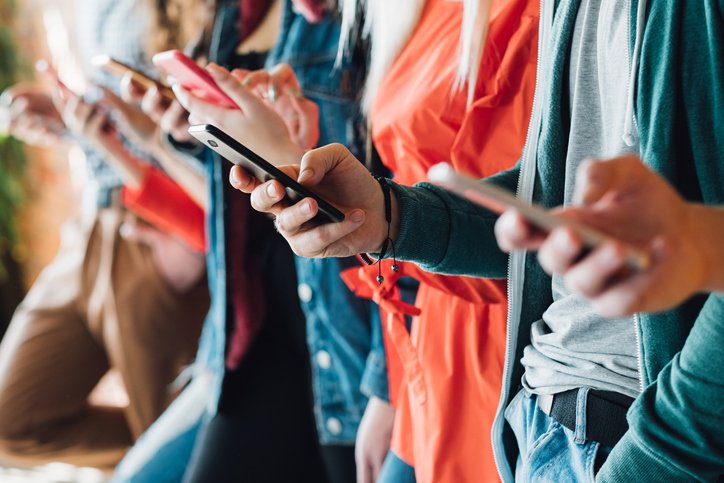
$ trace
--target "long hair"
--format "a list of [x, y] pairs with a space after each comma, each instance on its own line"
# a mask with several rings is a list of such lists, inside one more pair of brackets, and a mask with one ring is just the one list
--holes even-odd
[[198, 38], [213, 16], [215, 0], [148, 0], [148, 6], [151, 23], [151, 32], [149, 36], [148, 49], [150, 54], [170, 49], [177, 49], [184, 50], [188, 43]]
[[[367, 81], [362, 102], [364, 111], [368, 112], [386, 74], [409, 39], [417, 25], [427, 0], [339, 0], [342, 17], [342, 29], [337, 60], [341, 60], [359, 35], [369, 39], [371, 51]], [[492, 0], [462, 0], [464, 10], [461, 28], [460, 49], [460, 56], [454, 88], [457, 92], [466, 88], [468, 104], [472, 103], [483, 50], [485, 43]], [[364, 22], [361, 26], [359, 18], [364, 18]]]

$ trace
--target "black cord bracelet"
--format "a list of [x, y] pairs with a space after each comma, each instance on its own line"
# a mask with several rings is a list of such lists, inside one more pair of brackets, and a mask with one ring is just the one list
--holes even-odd
[[391, 249], [393, 261], [392, 269], [395, 273], [400, 269], [396, 262], [395, 251], [395, 247], [394, 242], [391, 238], [391, 223], [392, 219], [391, 206], [391, 189], [385, 178], [380, 176], [374, 176], [380, 185], [383, 193], [384, 201], [384, 205], [385, 219], [387, 223], [387, 235], [381, 247], [379, 257], [375, 263], [366, 253], [360, 254], [360, 258], [368, 265], [378, 264], [378, 271], [377, 282], [380, 284], [385, 280], [381, 273], [381, 262], [385, 257], [389, 249]]

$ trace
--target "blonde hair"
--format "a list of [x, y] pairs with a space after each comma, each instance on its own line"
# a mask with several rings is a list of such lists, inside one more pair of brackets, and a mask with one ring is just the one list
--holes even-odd
[[[362, 102], [363, 110], [368, 113], [385, 76], [417, 26], [423, 10], [428, 0], [339, 0], [342, 17], [342, 27], [338, 57], [338, 62], [346, 55], [359, 34], [369, 39], [371, 51], [367, 82]], [[460, 57], [454, 87], [455, 92], [466, 88], [468, 104], [472, 103], [487, 32], [492, 0], [463, 0], [463, 17], [460, 42]], [[359, 19], [363, 15], [365, 20], [360, 27]]]

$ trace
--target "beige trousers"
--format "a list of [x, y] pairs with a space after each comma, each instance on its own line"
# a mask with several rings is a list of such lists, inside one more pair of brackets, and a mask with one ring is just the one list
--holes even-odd
[[[0, 346], [0, 456], [24, 463], [65, 462], [77, 465], [107, 467], [115, 465], [128, 447], [165, 409], [173, 397], [170, 386], [185, 365], [193, 360], [203, 320], [208, 310], [209, 299], [205, 277], [187, 294], [175, 294], [157, 272], [149, 247], [120, 238], [119, 227], [123, 222], [134, 221], [132, 215], [119, 207], [102, 210], [88, 220], [75, 220], [64, 226], [59, 254], [42, 273], [17, 311]], [[128, 408], [95, 407], [88, 402], [89, 394], [109, 368], [118, 369], [128, 394]]]

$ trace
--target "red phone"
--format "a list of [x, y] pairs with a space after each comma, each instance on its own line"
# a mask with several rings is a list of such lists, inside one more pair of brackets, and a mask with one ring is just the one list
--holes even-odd
[[190, 58], [178, 50], [170, 50], [153, 55], [152, 61], [154, 65], [166, 74], [172, 76], [186, 89], [196, 96], [220, 107], [234, 109], [238, 109], [237, 104], [220, 89], [208, 72], [199, 66]]

